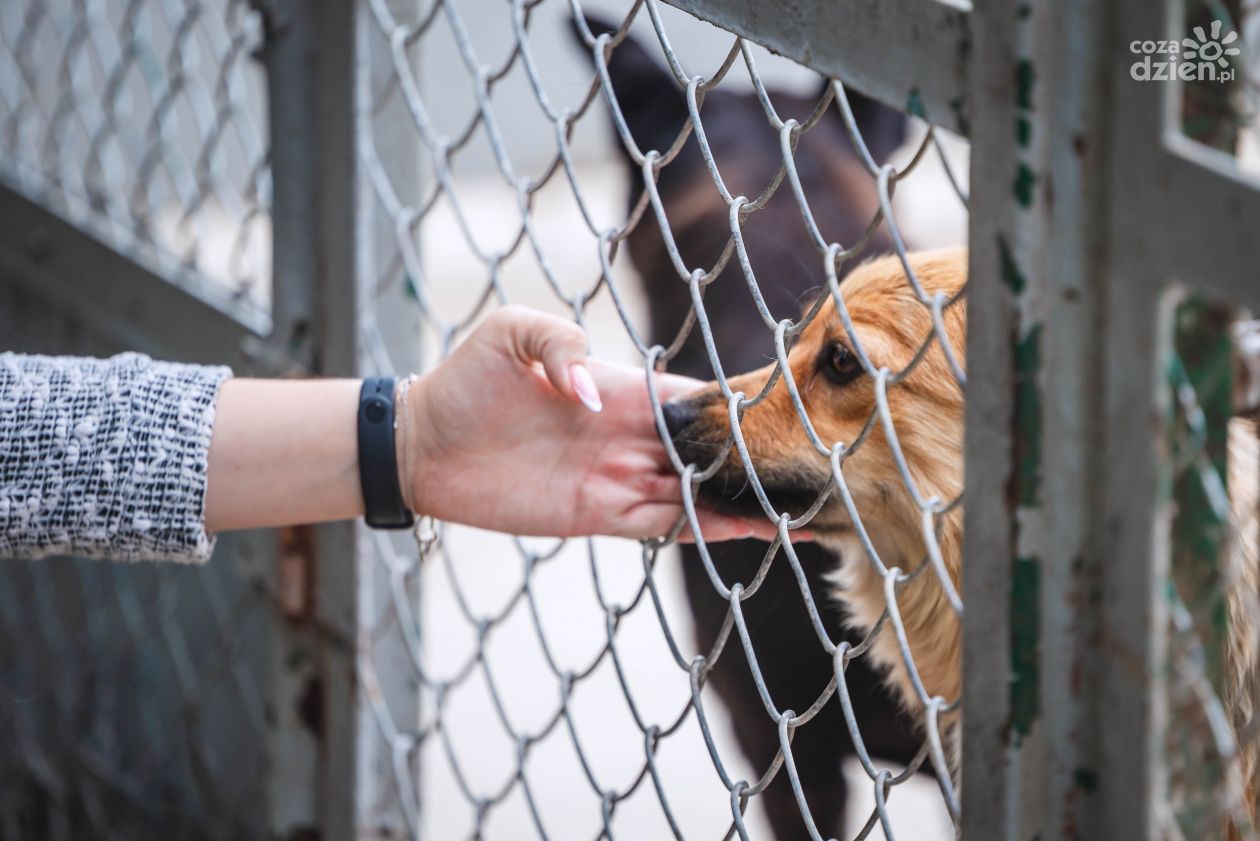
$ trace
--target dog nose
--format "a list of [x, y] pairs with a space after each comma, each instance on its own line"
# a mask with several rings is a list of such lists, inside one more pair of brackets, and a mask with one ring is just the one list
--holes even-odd
[[690, 401], [673, 401], [663, 404], [662, 409], [667, 430], [671, 438], [677, 438], [683, 430], [692, 424], [698, 416], [697, 408]]

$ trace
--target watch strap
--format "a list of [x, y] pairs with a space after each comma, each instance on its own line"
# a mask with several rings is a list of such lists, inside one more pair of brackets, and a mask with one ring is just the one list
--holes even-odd
[[357, 421], [359, 474], [365, 509], [365, 522], [369, 527], [381, 529], [402, 529], [412, 527], [414, 516], [405, 505], [401, 489], [396, 453], [395, 430], [394, 379], [390, 377], [373, 377], [364, 380], [361, 388]]

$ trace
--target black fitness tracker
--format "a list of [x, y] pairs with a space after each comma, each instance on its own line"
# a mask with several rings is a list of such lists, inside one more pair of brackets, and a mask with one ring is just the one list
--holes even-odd
[[389, 377], [365, 378], [361, 388], [357, 421], [359, 474], [365, 509], [365, 522], [369, 527], [381, 529], [402, 529], [412, 527], [415, 517], [405, 506], [401, 490], [396, 454], [395, 436], [394, 379]]

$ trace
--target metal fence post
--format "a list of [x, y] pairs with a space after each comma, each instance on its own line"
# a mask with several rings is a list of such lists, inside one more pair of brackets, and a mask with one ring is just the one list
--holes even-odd
[[[269, 0], [263, 6], [267, 21], [272, 161], [274, 182], [275, 344], [301, 358], [315, 375], [356, 377], [377, 368], [363, 331], [377, 316], [366, 309], [381, 304], [367, 293], [371, 269], [370, 209], [361, 197], [358, 144], [366, 103], [366, 60], [358, 4], [332, 1], [309, 3]], [[278, 592], [288, 607], [275, 651], [278, 701], [271, 825], [278, 837], [292, 837], [308, 826], [327, 839], [400, 837], [401, 815], [387, 805], [398, 801], [387, 769], [394, 758], [377, 733], [355, 656], [377, 617], [377, 547], [360, 525], [340, 522], [292, 532], [280, 559]]]
[[1030, 7], [978, 6], [972, 17], [976, 57], [973, 101], [993, 104], [978, 108], [974, 122], [970, 358], [998, 364], [1002, 375], [968, 394], [967, 625], [965, 645], [964, 836], [1025, 839], [1162, 837], [1165, 823], [1168, 644], [1173, 415], [1164, 366], [1171, 350], [1174, 281], [1255, 305], [1244, 219], [1254, 217], [1260, 198], [1228, 161], [1188, 144], [1172, 130], [1177, 85], [1134, 81], [1130, 42], [1182, 37], [1175, 4], [1114, 0], [1104, 3], [1033, 3]]
[[1097, 321], [1107, 292], [1107, 231], [1111, 71], [1109, 29], [1114, 3], [1036, 3], [1021, 6], [983, 3], [972, 14], [974, 87], [973, 147], [969, 359], [982, 361], [989, 376], [972, 380], [968, 396], [966, 575], [964, 790], [963, 828], [966, 838], [1078, 838], [1087, 801], [1099, 790], [1101, 772], [1089, 756], [1097, 731], [1133, 709], [1092, 710], [1084, 684], [1102, 665], [1096, 646], [1098, 552], [1090, 548], [1099, 523], [1100, 431], [1107, 416], [1099, 381], [1104, 359]]
[[1014, 369], [1011, 341], [1014, 316], [1012, 280], [1020, 275], [1008, 270], [1015, 260], [1011, 250], [1015, 203], [1009, 188], [1016, 170], [1013, 127], [1016, 116], [1015, 10], [1010, 3], [977, 1], [971, 15], [972, 72], [971, 169], [967, 359], [985, 358], [989, 376], [971, 378], [966, 387], [966, 457], [963, 598], [968, 609], [963, 624], [963, 735], [961, 831], [966, 838], [1004, 838], [1020, 811], [1011, 801], [1019, 771], [1014, 750], [1008, 751], [1010, 657], [1011, 653], [1009, 599], [1011, 577], [1013, 505], [1006, 490], [1013, 474], [1014, 451], [1012, 430]]
[[[279, 0], [263, 5], [273, 187], [274, 329], [270, 347], [287, 346], [311, 373], [351, 375], [356, 371], [352, 333], [339, 334], [326, 315], [333, 306], [353, 312], [354, 239], [344, 233], [353, 230], [353, 171], [346, 132], [353, 112], [351, 16], [337, 3], [296, 4]], [[277, 558], [273, 587], [283, 609], [273, 622], [271, 661], [274, 703], [270, 751], [276, 770], [269, 778], [269, 829], [278, 838], [314, 833], [331, 838], [353, 838], [356, 741], [347, 723], [353, 717], [354, 558], [351, 526], [337, 524], [291, 531]], [[337, 237], [323, 236], [338, 211], [343, 216]], [[343, 593], [343, 603], [328, 605], [325, 593]], [[330, 192], [342, 197], [340, 203], [328, 202]]]

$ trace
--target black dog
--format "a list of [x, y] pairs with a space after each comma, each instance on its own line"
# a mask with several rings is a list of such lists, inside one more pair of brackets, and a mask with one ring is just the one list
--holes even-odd
[[[816, 637], [787, 558], [779, 554], [759, 592], [743, 606], [758, 661], [773, 700], [780, 709], [806, 710], [832, 678], [833, 664]], [[834, 104], [830, 113], [801, 138], [794, 158], [816, 222], [825, 237], [847, 246], [859, 240], [878, 207], [873, 180], [862, 166]], [[799, 317], [802, 301], [824, 283], [821, 260], [786, 180], [771, 200], [742, 228], [750, 259], [767, 306], [777, 319]], [[755, 95], [724, 92], [720, 86], [707, 94], [700, 113], [719, 170], [732, 194], [756, 198], [772, 180], [782, 161], [778, 138]], [[727, 208], [714, 185], [693, 134], [678, 157], [661, 171], [657, 187], [683, 260], [690, 268], [714, 266], [730, 236]], [[640, 150], [665, 151], [672, 145], [687, 119], [686, 97], [667, 70], [629, 37], [614, 50], [608, 68], [616, 98]], [[840, 761], [855, 750], [838, 703], [833, 699], [813, 721], [797, 731], [792, 748], [811, 813], [824, 836], [842, 831], [847, 794]], [[723, 368], [730, 376], [758, 368], [774, 357], [773, 339], [757, 312], [734, 258], [703, 298]], [[669, 345], [692, 308], [687, 284], [678, 278], [651, 210], [628, 239], [629, 256], [647, 288], [652, 342]], [[903, 714], [862, 657], [847, 668], [846, 680], [865, 744], [873, 754], [901, 764], [910, 761], [923, 741], [915, 723]], [[709, 679], [729, 707], [742, 750], [760, 773], [779, 749], [776, 729], [762, 705], [735, 633]], [[728, 604], [714, 592], [695, 547], [683, 546], [683, 569], [700, 652], [709, 651], [728, 612]], [[866, 143], [877, 162], [899, 146], [905, 137], [904, 116], [850, 91], [849, 100]], [[784, 772], [762, 795], [776, 839], [806, 838], [805, 824]], [[710, 547], [720, 573], [726, 582], [750, 582], [764, 559], [766, 544], [747, 541]], [[707, 380], [714, 374], [698, 330], [694, 330], [669, 370]], [[833, 556], [804, 543], [796, 549], [816, 600], [829, 590], [823, 575], [836, 566]], [[779, 116], [804, 121], [819, 99], [770, 93]], [[632, 207], [644, 190], [640, 168], [626, 155]], [[892, 245], [882, 228], [871, 240], [869, 254], [885, 253]], [[587, 20], [595, 36], [615, 29], [605, 22]], [[832, 631], [840, 630], [838, 608], [819, 602], [833, 616]]]

